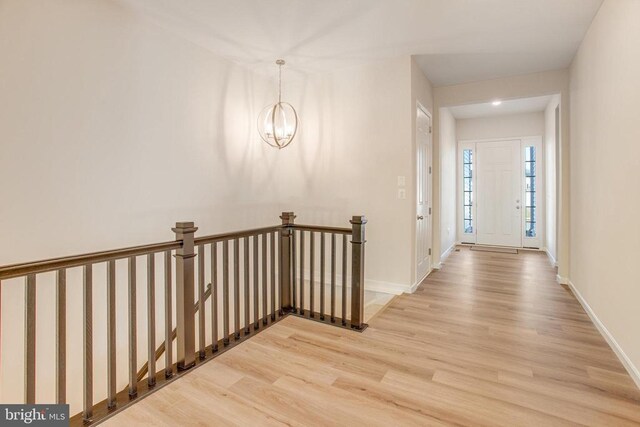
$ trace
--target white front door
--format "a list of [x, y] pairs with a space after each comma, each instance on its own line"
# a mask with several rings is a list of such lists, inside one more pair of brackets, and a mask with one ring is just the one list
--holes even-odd
[[476, 206], [477, 218], [477, 244], [520, 247], [522, 243], [521, 163], [520, 140], [509, 141], [484, 142], [476, 144], [477, 176], [477, 202]]
[[417, 281], [421, 281], [429, 272], [431, 268], [431, 164], [431, 119], [421, 108], [417, 108], [417, 112], [416, 147], [417, 153], [416, 157], [417, 161], [416, 204], [417, 208], [416, 215], [416, 277]]

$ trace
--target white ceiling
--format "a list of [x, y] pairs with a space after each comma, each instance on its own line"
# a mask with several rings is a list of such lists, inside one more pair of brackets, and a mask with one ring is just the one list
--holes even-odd
[[524, 98], [511, 100], [502, 100], [500, 105], [494, 106], [492, 102], [449, 107], [449, 109], [456, 119], [464, 119], [524, 113], [528, 113], [541, 112], [545, 110], [550, 101], [553, 96], [541, 96], [539, 97]]
[[416, 60], [434, 85], [439, 86], [568, 67], [602, 0], [291, 0], [118, 0], [123, 4], [141, 11], [162, 26], [216, 53], [256, 70], [273, 72], [275, 58], [284, 57], [292, 70], [306, 74], [383, 58], [416, 54]]

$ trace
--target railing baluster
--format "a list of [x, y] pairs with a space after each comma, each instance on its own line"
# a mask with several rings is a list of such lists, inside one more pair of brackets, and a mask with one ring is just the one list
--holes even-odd
[[223, 342], [226, 346], [229, 342], [229, 325], [230, 321], [229, 284], [229, 241], [224, 239], [223, 246]]
[[262, 246], [262, 254], [261, 258], [262, 266], [262, 315], [263, 325], [267, 325], [267, 297], [268, 299], [267, 289], [267, 234], [261, 234]]
[[198, 302], [198, 323], [199, 331], [198, 329], [199, 347], [199, 356], [202, 360], [206, 357], [205, 348], [206, 344], [205, 333], [205, 303], [204, 299], [205, 293], [205, 249], [203, 243], [198, 246], [198, 293], [199, 297]]
[[310, 317], [314, 318], [315, 306], [314, 278], [315, 258], [315, 232], [311, 231], [310, 234], [310, 293]]
[[342, 325], [346, 327], [347, 321], [347, 252], [348, 248], [347, 244], [348, 236], [347, 234], [343, 234], [343, 238], [342, 243], [343, 243], [342, 254], [342, 290], [341, 288], [342, 296]]
[[240, 286], [239, 271], [239, 239], [235, 239], [234, 242], [234, 335], [236, 339], [240, 339], [240, 309], [239, 290]]
[[252, 241], [253, 239], [253, 294], [254, 300], [253, 304], [254, 312], [254, 329], [258, 330], [259, 324], [258, 320], [259, 318], [259, 263], [258, 252], [259, 244], [258, 235], [254, 235]]
[[25, 404], [35, 404], [36, 390], [36, 278], [35, 274], [31, 274], [26, 277], [25, 286], [25, 350], [24, 354], [25, 360]]
[[335, 294], [336, 288], [336, 234], [332, 232], [331, 237], [331, 291], [330, 299], [331, 297], [330, 308], [330, 318], [331, 322], [335, 322], [335, 310], [336, 298]]
[[83, 316], [84, 320], [83, 337], [83, 374], [84, 378], [83, 385], [83, 419], [90, 420], [93, 414], [93, 372], [92, 337], [92, 264], [86, 264], [83, 268]]
[[116, 342], [116, 264], [115, 260], [110, 260], [107, 264], [107, 354], [108, 359], [107, 364], [107, 391], [108, 389], [107, 404], [108, 408], [113, 408], [116, 404], [116, 359], [117, 355]]
[[156, 330], [155, 321], [155, 254], [147, 254], [147, 314], [148, 355], [148, 377], [147, 382], [149, 386], [154, 386], [156, 382], [156, 359], [155, 355], [156, 343], [155, 334]]
[[62, 269], [56, 271], [56, 368], [56, 403], [61, 404], [66, 403], [66, 270]]
[[[295, 229], [290, 231], [291, 233], [291, 249], [292, 255], [291, 264], [292, 268], [291, 281], [291, 288], [290, 292], [292, 293], [292, 308], [294, 312], [296, 311], [298, 306], [297, 301], [297, 252], [298, 248], [297, 239], [297, 232]], [[303, 301], [302, 294], [301, 296], [301, 306]], [[299, 233], [302, 234], [302, 232]]]
[[129, 343], [129, 396], [137, 396], [137, 329], [136, 306], [136, 257], [129, 257], [128, 260], [128, 333]]
[[271, 316], [272, 322], [276, 317], [276, 289], [275, 269], [276, 251], [276, 247], [275, 243], [276, 239], [276, 231], [271, 233], [270, 249], [271, 248], [270, 252], [271, 284]]
[[304, 314], [305, 300], [305, 279], [304, 275], [305, 255], [305, 231], [300, 229], [300, 280], [300, 301], [299, 310], [300, 314]]
[[211, 280], [212, 278], [211, 312], [212, 345], [212, 352], [218, 351], [218, 314], [217, 291], [217, 277], [218, 273], [217, 266], [217, 242], [213, 242], [211, 245]]
[[243, 256], [244, 266], [244, 320], [245, 332], [249, 334], [250, 328], [250, 288], [249, 249], [249, 238], [247, 235], [243, 240], [244, 258]]
[[320, 233], [321, 238], [320, 261], [320, 319], [324, 321], [325, 315], [325, 232]]
[[172, 330], [173, 330], [172, 321], [172, 268], [171, 251], [165, 251], [164, 263], [165, 271], [165, 349], [165, 377], [168, 378], [173, 375], [172, 351], [173, 347]]

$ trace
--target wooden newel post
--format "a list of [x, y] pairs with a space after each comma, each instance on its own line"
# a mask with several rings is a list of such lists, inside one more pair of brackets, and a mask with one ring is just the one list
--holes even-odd
[[177, 366], [179, 370], [185, 370], [195, 365], [195, 324], [194, 293], [194, 259], [196, 255], [194, 251], [194, 234], [197, 229], [192, 222], [177, 222], [176, 227], [172, 229], [175, 233], [177, 241], [182, 241], [182, 247], [176, 250], [176, 298]]
[[352, 225], [352, 274], [351, 317], [351, 327], [361, 330], [365, 327], [364, 320], [364, 279], [365, 257], [365, 225], [367, 222], [365, 216], [353, 216], [350, 222]]
[[295, 216], [293, 212], [282, 212], [281, 218], [282, 220], [282, 227], [280, 235], [280, 278], [280, 289], [281, 313], [285, 313], [292, 310], [291, 297], [292, 288], [291, 287], [291, 251], [292, 235]]

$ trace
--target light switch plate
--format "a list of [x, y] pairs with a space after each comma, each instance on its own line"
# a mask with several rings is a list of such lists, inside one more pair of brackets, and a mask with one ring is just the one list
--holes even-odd
[[406, 190], [404, 188], [400, 188], [399, 190], [398, 188], [398, 199], [406, 199]]
[[400, 187], [404, 187], [406, 184], [406, 180], [405, 176], [397, 176], [397, 185]]

